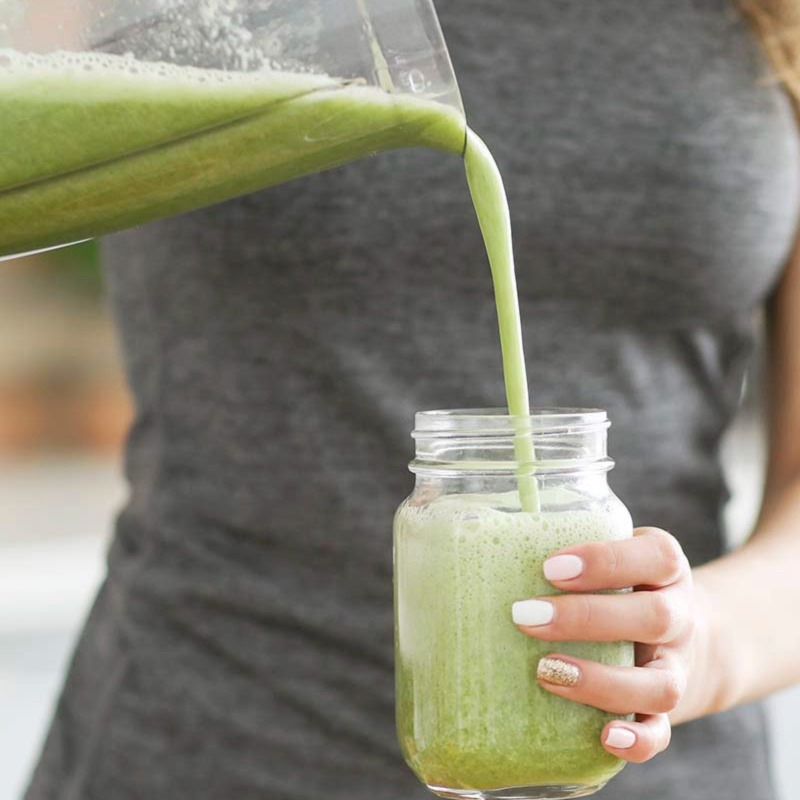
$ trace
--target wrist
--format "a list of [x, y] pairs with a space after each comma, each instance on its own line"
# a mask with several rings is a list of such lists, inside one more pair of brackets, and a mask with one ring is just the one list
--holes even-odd
[[690, 681], [698, 685], [704, 696], [704, 703], [696, 717], [721, 712], [738, 705], [746, 694], [748, 661], [739, 646], [741, 642], [724, 601], [724, 593], [708, 569], [694, 570], [695, 598], [698, 615], [697, 632], [698, 636], [697, 659]]

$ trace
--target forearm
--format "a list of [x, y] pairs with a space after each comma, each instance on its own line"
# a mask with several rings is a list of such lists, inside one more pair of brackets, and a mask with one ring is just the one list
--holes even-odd
[[743, 548], [693, 571], [699, 599], [708, 610], [708, 646], [700, 664], [680, 721], [760, 698], [800, 680], [800, 478], [769, 494], [754, 534]]

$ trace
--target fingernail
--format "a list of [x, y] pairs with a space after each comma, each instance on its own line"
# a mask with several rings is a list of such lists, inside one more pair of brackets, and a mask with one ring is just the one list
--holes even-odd
[[513, 603], [512, 608], [512, 619], [515, 624], [523, 626], [539, 626], [547, 624], [552, 621], [554, 613], [554, 609], [552, 604], [546, 601], [532, 599]]
[[576, 664], [553, 657], [544, 657], [538, 662], [537, 671], [537, 678], [548, 683], [565, 687], [571, 687], [576, 685], [580, 678], [580, 670]]
[[634, 732], [626, 728], [618, 726], [614, 726], [609, 728], [605, 738], [605, 744], [616, 749], [628, 749], [634, 745], [636, 741], [636, 736]]
[[543, 566], [545, 578], [549, 581], [561, 581], [573, 579], [581, 575], [584, 568], [583, 560], [578, 556], [570, 554], [562, 554], [550, 558], [545, 561]]

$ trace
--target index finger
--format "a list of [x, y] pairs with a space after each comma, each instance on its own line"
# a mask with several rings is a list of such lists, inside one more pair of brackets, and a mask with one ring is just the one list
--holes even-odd
[[665, 531], [655, 528], [637, 528], [632, 539], [609, 542], [594, 542], [562, 549], [550, 556], [544, 563], [544, 574], [548, 581], [561, 590], [582, 592], [633, 587], [663, 588], [679, 581], [689, 570], [688, 561], [676, 539]]

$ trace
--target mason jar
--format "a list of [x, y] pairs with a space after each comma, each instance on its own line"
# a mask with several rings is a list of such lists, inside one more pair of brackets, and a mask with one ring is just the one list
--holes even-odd
[[[418, 412], [415, 425], [416, 456], [409, 466], [417, 478], [414, 490], [397, 511], [394, 530], [396, 687], [398, 736], [406, 761], [424, 784], [441, 797], [532, 800], [583, 796], [600, 789], [624, 764], [600, 745], [603, 726], [617, 716], [555, 696], [539, 687], [536, 678], [538, 660], [554, 650], [553, 644], [524, 636], [510, 619], [513, 602], [558, 593], [543, 577], [543, 561], [556, 550], [584, 542], [620, 540], [632, 536], [631, 515], [608, 486], [607, 475], [613, 464], [606, 451], [607, 413], [601, 410], [569, 409], [539, 410], [526, 417], [509, 417], [501, 409]], [[628, 642], [559, 642], [559, 652], [612, 665], [633, 666], [633, 645]], [[522, 463], [515, 454], [532, 451], [534, 460]], [[527, 437], [528, 448], [518, 446]]]

